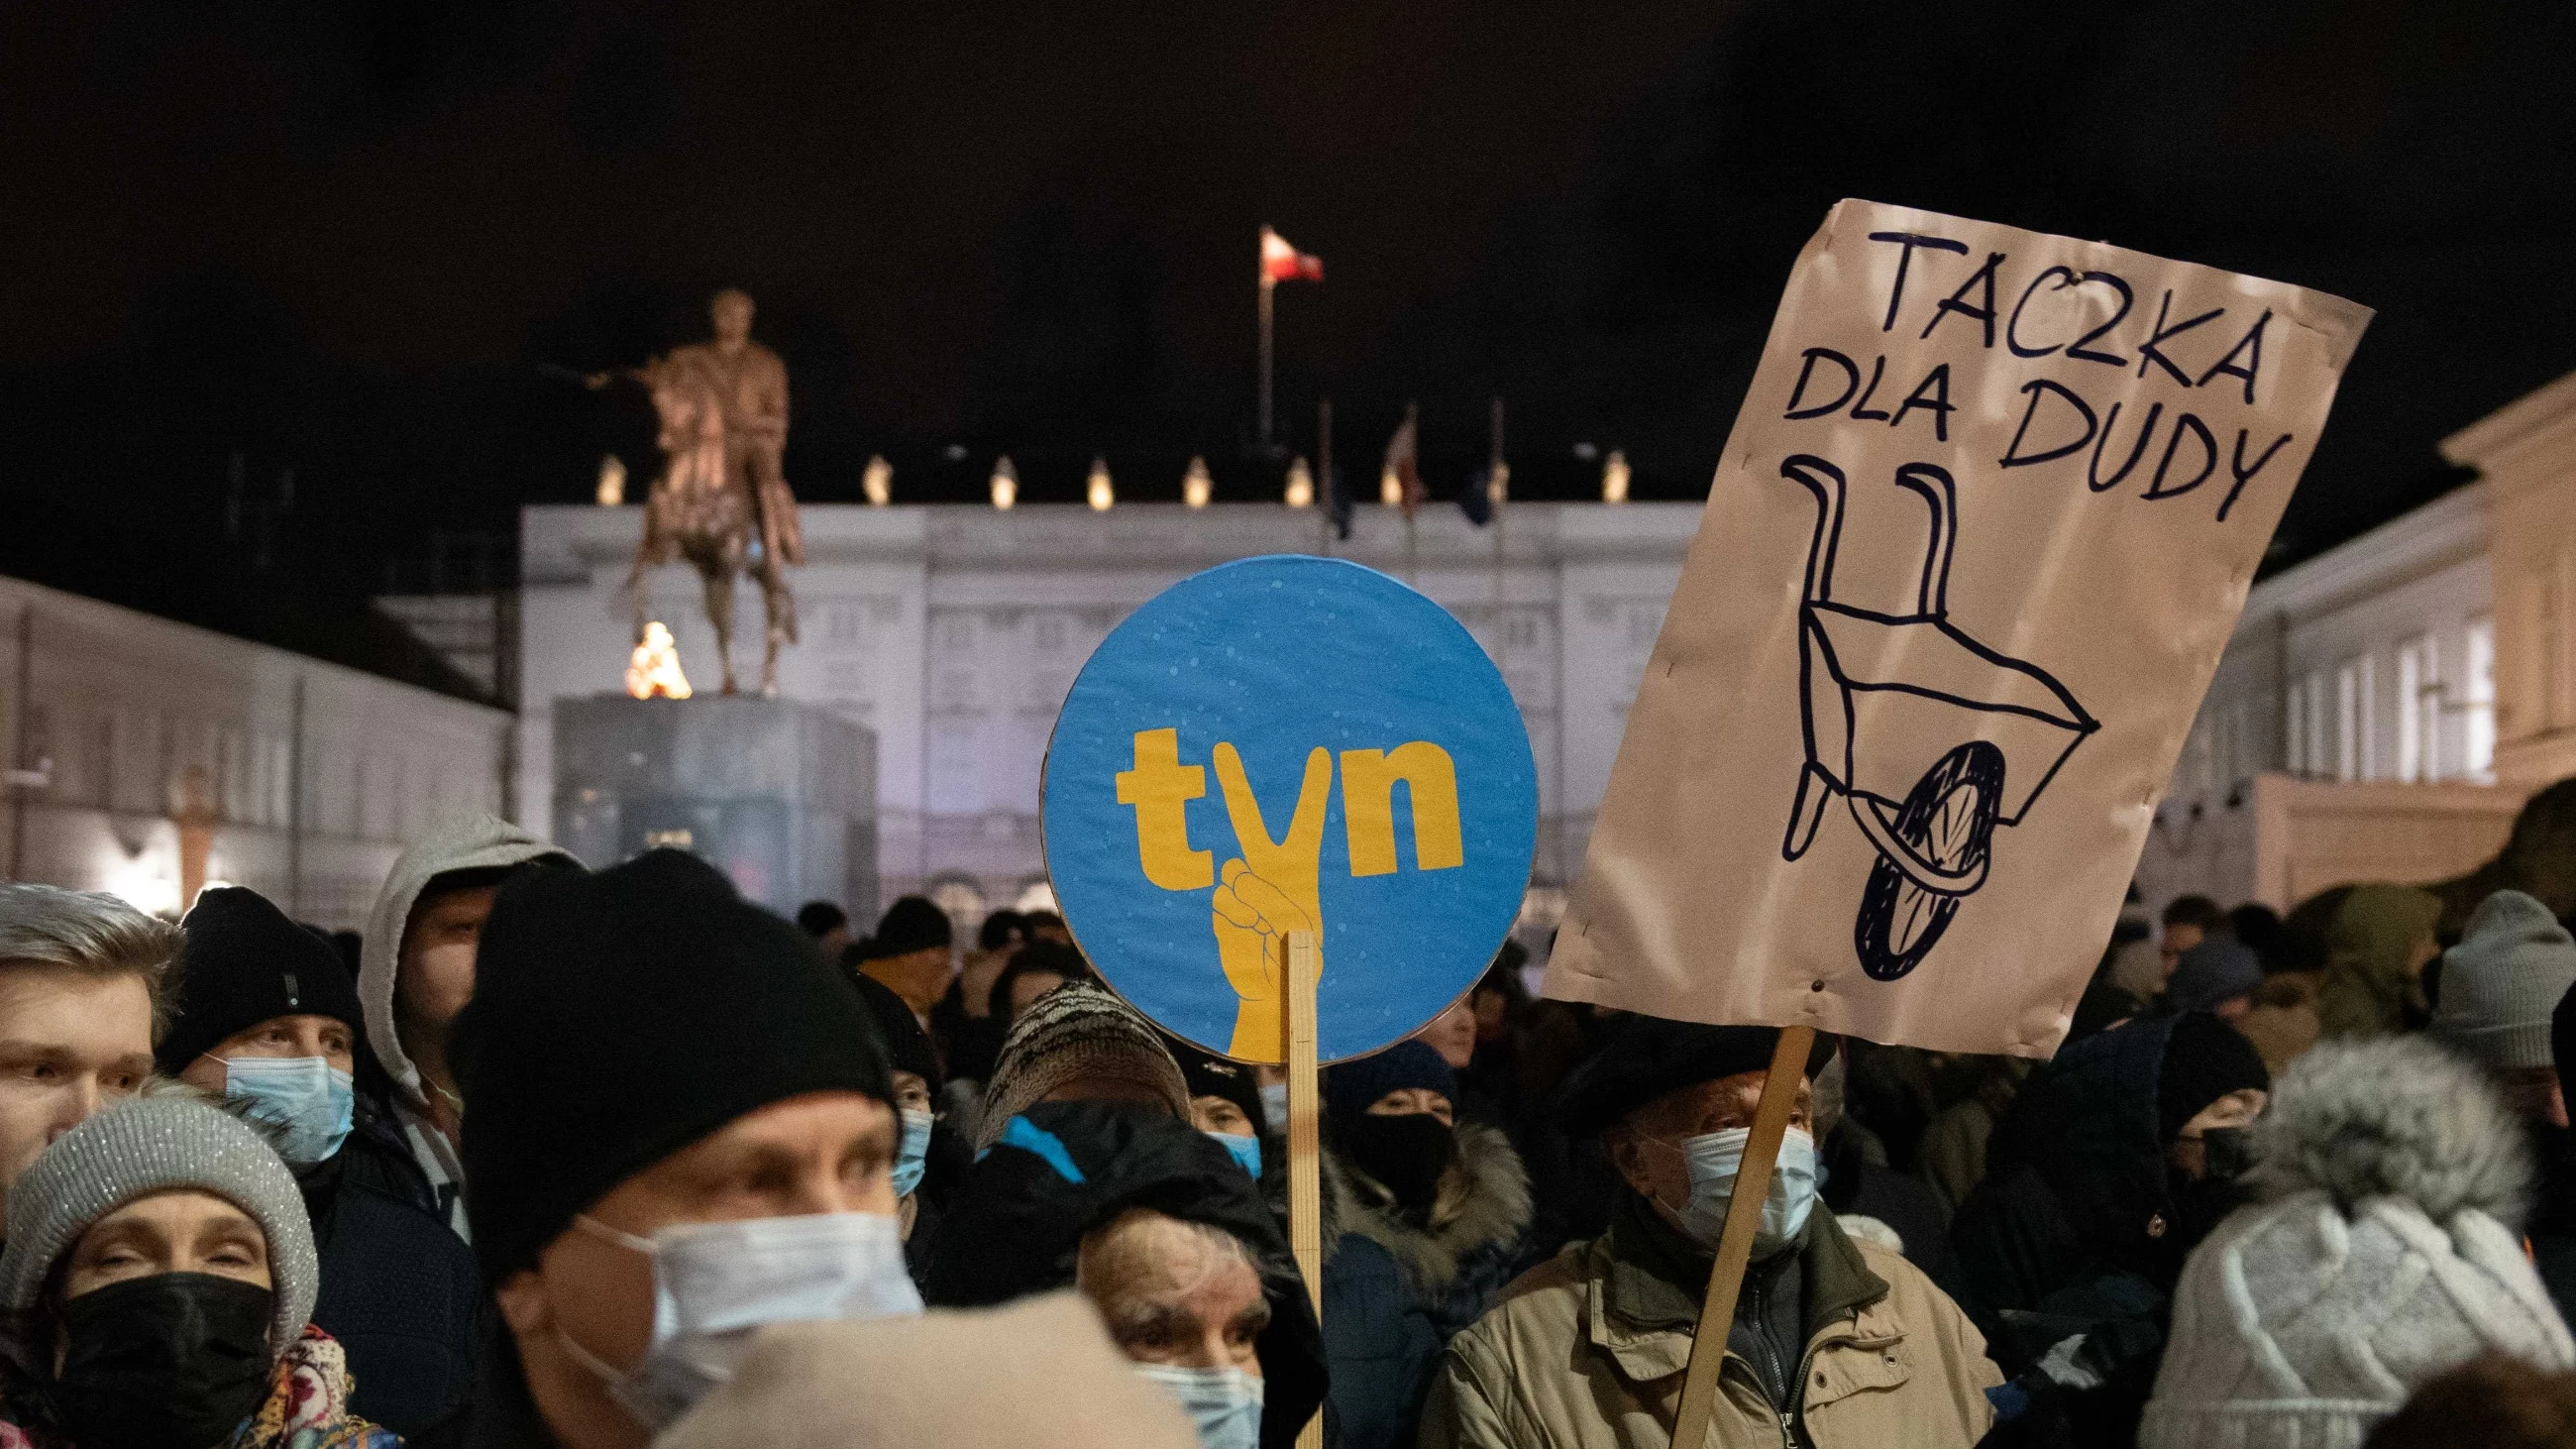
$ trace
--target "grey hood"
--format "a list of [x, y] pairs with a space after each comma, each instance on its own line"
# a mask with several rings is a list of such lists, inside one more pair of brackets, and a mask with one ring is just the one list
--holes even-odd
[[544, 857], [572, 858], [511, 823], [488, 814], [476, 813], [446, 819], [398, 856], [378, 894], [363, 937], [358, 987], [369, 1043], [394, 1082], [415, 1105], [424, 1099], [418, 1070], [401, 1045], [395, 1025], [394, 1003], [401, 942], [415, 903], [430, 880], [450, 872], [511, 867]]

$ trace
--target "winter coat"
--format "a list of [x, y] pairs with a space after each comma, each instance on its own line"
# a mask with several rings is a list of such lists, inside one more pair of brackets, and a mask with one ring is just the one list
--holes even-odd
[[2236, 1211], [2192, 1256], [2175, 1296], [2170, 1343], [2140, 1430], [2141, 1449], [2223, 1444], [2232, 1449], [2295, 1449], [2356, 1444], [2428, 1379], [2492, 1351], [2552, 1372], [2576, 1367], [2576, 1349], [2513, 1230], [2531, 1179], [2520, 1128], [2473, 1067], [2420, 1037], [2321, 1045], [2286, 1076], [2253, 1139], [2268, 1200]]
[[459, 1237], [466, 1235], [461, 1165], [451, 1144], [431, 1124], [425, 1090], [418, 1068], [400, 1042], [394, 1018], [401, 945], [420, 893], [438, 876], [460, 871], [506, 868], [549, 857], [570, 861], [570, 857], [500, 818], [480, 813], [453, 817], [437, 825], [398, 856], [379, 891], [362, 938], [358, 988], [368, 1044], [391, 1080], [395, 1123]]
[[[1424, 1414], [1419, 1443], [1431, 1449], [1668, 1449], [1705, 1286], [1708, 1258], [1694, 1260], [1695, 1275], [1648, 1268], [1638, 1250], [1622, 1245], [1632, 1222], [1622, 1218], [1604, 1237], [1573, 1245], [1515, 1282], [1483, 1319], [1450, 1342]], [[1713, 1442], [1730, 1446], [1778, 1443], [1832, 1449], [1903, 1445], [1913, 1449], [1967, 1449], [1985, 1433], [1993, 1416], [1985, 1391], [2001, 1382], [1976, 1330], [1951, 1301], [1895, 1251], [1845, 1237], [1826, 1212], [1811, 1213], [1800, 1253], [1803, 1347], [1792, 1375], [1801, 1400], [1786, 1412], [1771, 1400], [1750, 1362], [1731, 1346], [1725, 1355], [1712, 1417]]]
[[478, 1341], [492, 1310], [473, 1253], [450, 1229], [387, 1107], [363, 1094], [357, 1101], [351, 1134], [338, 1154], [301, 1178], [321, 1268], [321, 1287], [313, 1321], [339, 1341], [354, 1381], [353, 1404], [367, 1418], [409, 1438], [443, 1419], [468, 1397], [474, 1380]]
[[2237, 1027], [2256, 1047], [2269, 1071], [2276, 1076], [2317, 1042], [2323, 1030], [2317, 1003], [2324, 979], [2323, 971], [2280, 971], [2267, 976], [2253, 1006], [2236, 1022]]
[[2010, 1108], [2029, 1069], [2029, 1062], [2018, 1059], [1995, 1059], [1984, 1062], [1972, 1093], [1939, 1110], [1926, 1128], [1917, 1156], [1917, 1174], [1952, 1213], [1986, 1176], [1988, 1148], [1995, 1126]]
[[2327, 935], [2328, 963], [2317, 1001], [2322, 1034], [2328, 1038], [2384, 1035], [2406, 1029], [2410, 1011], [2422, 1018], [2426, 1005], [2421, 981], [2411, 963], [2414, 949], [2432, 938], [2442, 907], [2439, 898], [2415, 888], [2391, 885], [2364, 885], [2351, 888], [2337, 910]]
[[[267, 1398], [228, 1442], [227, 1449], [397, 1449], [401, 1442], [395, 1434], [352, 1413], [349, 1405], [350, 1375], [340, 1344], [321, 1329], [311, 1326], [277, 1359]], [[0, 1406], [0, 1449], [81, 1449], [77, 1441], [40, 1422], [21, 1421], [14, 1403]]]
[[1455, 1168], [1463, 1190], [1451, 1210], [1421, 1227], [1407, 1220], [1379, 1186], [1338, 1154], [1330, 1154], [1338, 1228], [1323, 1274], [1325, 1352], [1330, 1375], [1328, 1397], [1343, 1449], [1403, 1449], [1410, 1444], [1441, 1348], [1482, 1314], [1491, 1300], [1523, 1267], [1522, 1251], [1532, 1216], [1527, 1174], [1503, 1132], [1488, 1126], [1460, 1123]]

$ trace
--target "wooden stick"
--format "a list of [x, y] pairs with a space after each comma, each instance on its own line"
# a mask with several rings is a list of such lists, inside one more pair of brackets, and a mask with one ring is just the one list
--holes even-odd
[[[1322, 1260], [1319, 1143], [1320, 1110], [1317, 1056], [1316, 992], [1318, 973], [1317, 938], [1313, 931], [1290, 931], [1287, 936], [1285, 968], [1286, 1001], [1283, 1016], [1288, 1093], [1289, 1217], [1291, 1247], [1320, 1323], [1322, 1315]], [[1300, 1431], [1297, 1449], [1323, 1449], [1321, 1408]]]
[[[1794, 1025], [1783, 1029], [1771, 1061], [1719, 1240], [1671, 1441], [1676, 1446], [1703, 1446], [1733, 1317], [1770, 1181], [1814, 1039], [1814, 1028]], [[1791, 1384], [1788, 1391], [1797, 1394], [1803, 1386]]]

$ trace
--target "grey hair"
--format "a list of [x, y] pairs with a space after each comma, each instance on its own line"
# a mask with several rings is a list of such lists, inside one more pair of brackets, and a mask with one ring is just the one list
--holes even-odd
[[155, 1036], [164, 1022], [172, 976], [186, 940], [180, 926], [149, 916], [114, 895], [75, 891], [34, 883], [0, 883], [0, 966], [33, 966], [65, 969], [96, 977], [139, 976], [152, 999]]
[[2510, 1227], [2518, 1227], [2528, 1207], [2534, 1172], [2520, 1126], [2482, 1070], [2420, 1035], [2321, 1043], [2286, 1067], [2265, 1113], [2252, 1128], [2259, 1183], [2268, 1195], [2322, 1189], [2347, 1213], [2366, 1199], [2391, 1197], [2414, 1203], [2434, 1224], [2445, 1224], [2462, 1209], [2476, 1208]]

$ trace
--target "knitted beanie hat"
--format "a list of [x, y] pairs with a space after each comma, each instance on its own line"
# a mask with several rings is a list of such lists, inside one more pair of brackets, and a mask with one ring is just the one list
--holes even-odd
[[1377, 1053], [1336, 1064], [1323, 1074], [1322, 1092], [1325, 1108], [1337, 1131], [1347, 1133], [1349, 1120], [1360, 1116], [1390, 1092], [1416, 1088], [1432, 1090], [1450, 1099], [1454, 1107], [1458, 1093], [1455, 1073], [1434, 1048], [1418, 1040], [1408, 1039]]
[[946, 913], [930, 900], [919, 895], [907, 895], [894, 902], [883, 915], [873, 935], [869, 955], [871, 959], [906, 955], [919, 950], [949, 947], [953, 941], [952, 925]]
[[304, 1203], [295, 1178], [256, 1129], [191, 1090], [167, 1089], [120, 1103], [80, 1123], [50, 1145], [8, 1191], [6, 1248], [0, 1251], [0, 1305], [17, 1332], [23, 1332], [57, 1264], [97, 1220], [137, 1198], [168, 1190], [195, 1189], [223, 1198], [254, 1218], [264, 1231], [274, 1299], [269, 1349], [279, 1354], [299, 1337], [311, 1316], [320, 1286], [320, 1269]]
[[2271, 1085], [2268, 1071], [2252, 1042], [2224, 1020], [2204, 1012], [2189, 1012], [2178, 1018], [2165, 1048], [2158, 1078], [2159, 1141], [2171, 1143], [2192, 1118], [2224, 1096], [2244, 1089], [2267, 1089]]
[[2504, 1220], [2527, 1172], [2518, 1126], [2474, 1068], [2420, 1038], [2320, 1045], [2291, 1066], [2255, 1136], [2264, 1180], [2288, 1195], [2237, 1211], [2191, 1255], [2175, 1294], [2168, 1342], [2139, 1436], [2142, 1449], [2228, 1444], [2235, 1449], [2301, 1449], [2360, 1445], [2373, 1426], [2434, 1375], [2489, 1352], [2502, 1353], [2550, 1371], [2576, 1367], [2576, 1348], [2513, 1230]]
[[2520, 891], [2504, 890], [2489, 895], [2470, 916], [2463, 939], [2444, 955], [2432, 1033], [2494, 1071], [2549, 1067], [2554, 1061], [2550, 1035], [2552, 1011], [2576, 982], [2576, 941], [2540, 901]]
[[661, 848], [599, 874], [561, 872], [522, 877], [503, 886], [481, 938], [475, 995], [455, 1023], [455, 1056], [465, 1104], [462, 1144], [473, 1246], [491, 1282], [505, 1281], [619, 1183], [761, 1107], [812, 1092], [855, 1092], [892, 1103], [885, 1050], [859, 993], [795, 925], [741, 899], [728, 878], [692, 854]]
[[315, 1014], [336, 1019], [363, 1033], [363, 1015], [354, 980], [328, 941], [293, 922], [268, 899], [247, 888], [224, 887], [203, 892], [182, 923], [186, 938], [176, 989], [172, 1022], [155, 1052], [158, 1069], [173, 1076], [232, 1035], [272, 1018]]
[[1148, 1021], [1110, 991], [1086, 982], [1072, 982], [1046, 993], [1010, 1026], [979, 1112], [976, 1149], [993, 1146], [1013, 1117], [1075, 1078], [1094, 1077], [1131, 1083], [1151, 1091], [1183, 1122], [1191, 1121], [1191, 1095], [1179, 1067]]
[[1286, 1122], [1268, 1123], [1259, 1092], [1259, 1083], [1251, 1067], [1212, 1054], [1184, 1041], [1169, 1039], [1164, 1043], [1180, 1067], [1192, 1098], [1216, 1097], [1236, 1105], [1259, 1136], [1274, 1130], [1285, 1132]]
[[2262, 963], [2252, 949], [2228, 937], [2211, 937], [2181, 952], [2175, 970], [2166, 987], [2167, 1002], [2178, 1011], [2205, 1011], [2232, 998], [2250, 996], [2262, 987]]

